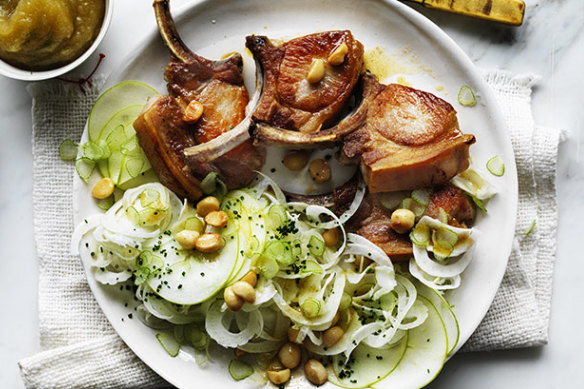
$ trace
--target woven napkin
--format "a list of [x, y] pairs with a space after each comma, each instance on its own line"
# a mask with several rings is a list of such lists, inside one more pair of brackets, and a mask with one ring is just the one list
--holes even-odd
[[556, 254], [558, 220], [555, 184], [559, 143], [562, 139], [562, 133], [558, 130], [534, 125], [531, 108], [531, 91], [538, 78], [533, 75], [515, 76], [507, 72], [491, 71], [484, 74], [486, 81], [493, 89], [506, 121], [516, 159], [519, 195], [515, 235], [512, 251], [504, 277], [494, 300], [487, 314], [475, 332], [463, 347], [462, 351], [483, 351], [537, 346], [547, 344], [551, 302], [553, 271]]
[[[60, 160], [57, 149], [64, 139], [80, 139], [87, 116], [101, 86], [101, 80], [95, 81], [81, 89], [76, 85], [54, 81], [32, 84], [29, 89], [33, 99], [33, 204], [35, 237], [40, 270], [39, 301], [40, 336], [42, 352], [19, 362], [22, 377], [27, 388], [154, 388], [168, 385], [136, 357], [116, 334], [97, 304], [88, 286], [80, 260], [69, 253], [69, 243], [73, 228], [72, 194], [73, 166]], [[534, 126], [530, 106], [531, 89], [535, 81], [534, 76], [516, 76], [499, 72], [488, 72], [484, 76], [496, 93], [507, 122], [516, 155], [519, 178], [519, 204], [515, 243], [506, 274], [493, 304], [479, 328], [463, 348], [467, 351], [489, 350], [532, 346], [546, 344], [550, 308], [552, 273], [555, 256], [557, 220], [555, 183], [557, 154], [560, 135], [559, 131]], [[526, 234], [534, 220], [538, 221], [532, 233]]]

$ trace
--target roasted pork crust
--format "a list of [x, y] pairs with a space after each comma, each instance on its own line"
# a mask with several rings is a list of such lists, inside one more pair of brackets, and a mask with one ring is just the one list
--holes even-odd
[[469, 147], [474, 141], [474, 137], [468, 138], [464, 136], [445, 145], [425, 148], [427, 150], [404, 150], [400, 153], [396, 153], [370, 165], [365, 163], [361, 165], [361, 170], [368, 184], [369, 189], [375, 193], [390, 191], [407, 190], [419, 187], [433, 186], [443, 184], [459, 173], [469, 168]]
[[[264, 162], [264, 149], [253, 147], [249, 140], [211, 162], [201, 162], [185, 157], [185, 149], [206, 143], [231, 130], [245, 119], [245, 109], [249, 101], [242, 74], [243, 60], [240, 54], [235, 53], [222, 60], [214, 61], [197, 55], [190, 50], [180, 38], [170, 12], [168, 0], [155, 0], [153, 5], [160, 33], [171, 53], [170, 61], [165, 70], [165, 78], [169, 95], [156, 97], [150, 101], [134, 124], [139, 141], [161, 182], [181, 196], [194, 200], [201, 196], [200, 180], [212, 171], [216, 171], [228, 188], [240, 187], [250, 182]], [[182, 119], [186, 108], [194, 99], [203, 105], [203, 115], [193, 124], [187, 123]]]
[[265, 149], [261, 147], [253, 147], [249, 141], [242, 144], [234, 149], [211, 162], [210, 165], [214, 166], [218, 173], [225, 183], [228, 189], [234, 189], [243, 187], [249, 184], [263, 165], [265, 160]]
[[194, 200], [200, 197], [202, 193], [199, 186], [200, 182], [192, 173], [190, 168], [186, 166], [183, 154], [184, 148], [196, 144], [187, 125], [182, 119], [182, 110], [173, 97], [166, 95], [161, 95], [151, 99], [133, 125], [140, 145], [148, 157], [161, 183], [173, 191], [180, 197]]
[[458, 123], [455, 110], [449, 103], [437, 97], [433, 94], [398, 84], [389, 84], [378, 94], [376, 99], [370, 104], [366, 125], [374, 129], [384, 138], [401, 145], [419, 146], [432, 142], [436, 142], [447, 136], [454, 130], [458, 130]]
[[195, 126], [185, 123], [182, 119], [183, 111], [176, 99], [167, 95], [160, 95], [151, 100], [134, 123], [139, 142], [152, 165], [161, 183], [168, 187], [181, 197], [195, 200], [201, 197], [200, 182], [208, 173], [215, 171], [226, 184], [229, 189], [245, 186], [255, 177], [255, 171], [261, 168], [265, 157], [264, 150], [253, 147], [248, 141], [210, 163], [190, 166], [184, 156], [184, 149], [196, 145]]
[[412, 246], [410, 242], [407, 234], [397, 234], [391, 227], [391, 212], [382, 205], [374, 194], [368, 193], [363, 200], [360, 207], [347, 224], [347, 228], [366, 238], [379, 247], [389, 256], [392, 261], [401, 261], [409, 259], [413, 254]]
[[[247, 36], [246, 45], [262, 67], [264, 78], [264, 87], [260, 101], [253, 115], [255, 121], [284, 129], [310, 133], [317, 132], [333, 123], [347, 103], [360, 76], [363, 62], [363, 45], [354, 39], [350, 31], [330, 31], [308, 35], [291, 40], [279, 46], [274, 45], [266, 36]], [[313, 86], [305, 79], [313, 59], [326, 59], [335, 48], [342, 43], [347, 44], [349, 51], [343, 64], [338, 66], [326, 65], [325, 78]]]
[[363, 125], [366, 118], [369, 101], [373, 99], [379, 91], [383, 88], [371, 74], [363, 74], [354, 90], [354, 94], [357, 100], [354, 109], [346, 116], [333, 126], [322, 130], [317, 133], [305, 133], [291, 130], [287, 130], [260, 122], [256, 122], [253, 127], [253, 132], [254, 144], [278, 145], [280, 146], [284, 145], [296, 148], [313, 148], [317, 145], [328, 147], [335, 146], [336, 143], [342, 141], [345, 136]]
[[[398, 234], [391, 227], [391, 212], [381, 205], [375, 194], [368, 193], [359, 209], [348, 223], [347, 228], [366, 238], [378, 246], [395, 262], [407, 260], [413, 255], [412, 245], [407, 234]], [[430, 202], [424, 214], [437, 219], [439, 215], [439, 208], [443, 208], [448, 215], [448, 224], [458, 227], [466, 227], [474, 222], [475, 214], [475, 208], [470, 199], [459, 189], [449, 184], [434, 189]]]
[[203, 57], [195, 56], [188, 62], [182, 62], [172, 55], [171, 60], [168, 66], [166, 67], [164, 76], [167, 83], [168, 92], [174, 97], [178, 97], [187, 103], [195, 99], [201, 93], [201, 89], [207, 86], [209, 82], [214, 80], [235, 86], [244, 87], [244, 81], [242, 75], [242, 71], [243, 61], [241, 55], [235, 54], [222, 61], [211, 61]]
[[[413, 254], [412, 246], [407, 234], [398, 234], [391, 227], [391, 211], [387, 209], [380, 203], [376, 194], [367, 193], [358, 210], [347, 223], [346, 227], [348, 231], [356, 233], [366, 238], [381, 248], [389, 256], [392, 261], [397, 262], [410, 259]], [[433, 188], [425, 214], [433, 218], [438, 218], [440, 213], [439, 209], [442, 208], [449, 215], [448, 224], [459, 227], [465, 227], [473, 223], [475, 216], [475, 208], [471, 200], [459, 189], [450, 184], [447, 184]], [[339, 215], [343, 213], [353, 200], [357, 190], [357, 180], [353, 179], [333, 191], [332, 195], [335, 212]], [[320, 198], [330, 200], [331, 194], [326, 197], [320, 195]]]
[[236, 54], [222, 61], [211, 61], [201, 57], [194, 57], [191, 62], [183, 63], [173, 57], [165, 72], [165, 77], [169, 93], [176, 98], [179, 104], [184, 107], [190, 102], [195, 100], [203, 104], [204, 110], [202, 116], [193, 128], [195, 133], [195, 139], [198, 144], [207, 142], [234, 127], [245, 118], [245, 108], [249, 101], [248, 93], [244, 85], [241, 72], [242, 60], [240, 55]]
[[448, 216], [448, 224], [458, 227], [465, 227], [473, 222], [475, 217], [475, 208], [471, 199], [460, 189], [450, 184], [446, 184], [436, 188], [431, 195], [430, 202], [425, 211], [425, 215], [437, 219], [440, 215], [440, 207], [444, 210]]
[[[245, 117], [245, 109], [249, 101], [248, 93], [245, 87], [242, 75], [242, 59], [239, 54], [235, 54], [222, 61], [211, 61], [202, 57], [194, 56], [186, 63], [182, 62], [173, 56], [165, 72], [165, 76], [169, 93], [175, 98], [178, 105], [184, 108], [190, 102], [195, 100], [201, 103], [204, 108], [202, 117], [194, 124], [188, 126], [188, 130], [195, 143], [184, 147], [183, 150], [193, 145], [205, 143], [230, 130], [239, 124]], [[249, 140], [236, 148], [207, 164], [202, 165], [186, 159], [187, 166], [194, 171], [196, 176], [201, 178], [211, 171], [216, 171], [230, 189], [240, 187], [249, 183], [264, 163], [265, 151], [262, 147], [254, 147]]]
[[384, 87], [369, 103], [366, 122], [360, 128], [345, 137], [343, 147], [344, 156], [350, 160], [360, 158], [361, 169], [370, 191], [374, 193], [390, 191], [406, 190], [443, 184], [455, 175], [469, 167], [469, 146], [475, 142], [474, 136], [461, 133], [459, 129], [455, 110], [449, 103], [429, 93], [397, 84], [391, 84]]

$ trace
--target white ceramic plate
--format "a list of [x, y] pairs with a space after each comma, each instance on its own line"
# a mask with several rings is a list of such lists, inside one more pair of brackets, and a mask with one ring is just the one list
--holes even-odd
[[[432, 92], [450, 102], [457, 109], [462, 130], [476, 135], [477, 143], [470, 148], [477, 165], [483, 166], [490, 157], [500, 154], [506, 166], [506, 174], [500, 178], [492, 178], [500, 193], [488, 203], [489, 216], [479, 215], [476, 225], [483, 233], [478, 244], [476, 257], [464, 274], [461, 287], [449, 295], [449, 299], [460, 322], [461, 333], [459, 347], [467, 340], [483, 318], [494, 297], [505, 270], [514, 234], [517, 199], [517, 180], [513, 152], [494, 96], [473, 64], [448, 36], [423, 16], [396, 1], [390, 0], [297, 0], [293, 1], [259, 0], [225, 0], [221, 1], [198, 1], [181, 10], [173, 10], [177, 26], [184, 41], [197, 53], [214, 58], [233, 51], [244, 52], [244, 36], [254, 33], [274, 37], [290, 37], [331, 29], [350, 29], [368, 50], [379, 46], [387, 54], [393, 54], [394, 68], [404, 73], [395, 74], [386, 81], [394, 81], [400, 76], [417, 88]], [[229, 375], [227, 365], [232, 356], [231, 352], [215, 353], [213, 360], [202, 367], [198, 367], [189, 351], [182, 350], [177, 358], [170, 358], [155, 338], [155, 332], [144, 325], [137, 318], [129, 319], [135, 303], [130, 292], [120, 291], [118, 287], [103, 287], [88, 276], [89, 283], [101, 308], [124, 341], [143, 361], [166, 380], [180, 388], [199, 388], [209, 385], [220, 388], [231, 387], [255, 387], [266, 384], [258, 378], [247, 379], [236, 384]], [[114, 74], [109, 81], [110, 86], [122, 80], [141, 80], [164, 92], [163, 70], [169, 59], [169, 54], [155, 29], [153, 16], [153, 29], [143, 46], [139, 47], [127, 62], [127, 67]], [[76, 176], [74, 202], [76, 223], [99, 211], [90, 196], [91, 185], [86, 185]], [[472, 108], [461, 107], [457, 101], [457, 92], [462, 85], [470, 85], [476, 93], [478, 104]], [[251, 91], [254, 81], [254, 65], [249, 56], [244, 54], [246, 83]]]

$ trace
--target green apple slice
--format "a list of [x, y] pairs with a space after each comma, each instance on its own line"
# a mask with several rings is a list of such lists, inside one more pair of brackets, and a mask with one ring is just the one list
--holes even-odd
[[169, 356], [173, 357], [173, 358], [177, 356], [180, 350], [180, 344], [174, 337], [173, 333], [167, 332], [162, 333], [156, 333], [156, 337], [159, 342], [168, 354]]
[[118, 187], [122, 190], [127, 190], [148, 183], [159, 182], [158, 178], [152, 167], [144, 172], [140, 173], [137, 177], [130, 179], [119, 184]]
[[448, 340], [448, 356], [452, 353], [458, 344], [460, 333], [459, 323], [449, 303], [438, 293], [434, 290], [419, 282], [414, 282], [418, 291], [418, 293], [428, 299], [438, 311], [444, 323], [446, 329]]
[[[162, 253], [165, 264], [160, 273], [147, 281], [149, 286], [162, 298], [176, 304], [188, 305], [201, 303], [214, 295], [223, 288], [233, 271], [240, 258], [239, 241], [243, 238], [237, 230], [234, 234], [223, 236], [225, 244], [218, 252], [205, 254], [193, 251], [184, 251], [174, 239], [170, 239], [154, 252], [159, 257]], [[233, 219], [228, 222], [228, 228], [232, 227]]]
[[226, 212], [231, 218], [235, 218], [239, 221], [240, 235], [240, 259], [236, 265], [227, 283], [228, 284], [240, 279], [249, 271], [255, 263], [256, 257], [263, 252], [266, 240], [266, 235], [265, 216], [262, 216], [261, 208], [256, 199], [243, 190], [231, 191], [222, 204], [222, 210]]
[[419, 300], [425, 304], [428, 310], [428, 316], [425, 322], [421, 325], [408, 331], [408, 339], [405, 353], [395, 370], [384, 379], [375, 385], [375, 389], [410, 389], [421, 388], [425, 386], [434, 379], [441, 370], [446, 360], [448, 349], [448, 341], [446, 329], [442, 319], [438, 311], [428, 299], [420, 295]]
[[143, 105], [132, 105], [121, 110], [112, 116], [102, 130], [98, 138], [98, 142], [105, 142], [110, 151], [110, 156], [106, 159], [98, 161], [98, 166], [101, 174], [105, 177], [110, 177], [119, 188], [127, 182], [147, 171], [151, 168], [150, 163], [137, 142], [136, 134], [133, 127], [133, 123], [143, 109]]
[[394, 369], [398, 366], [405, 353], [408, 342], [408, 335], [406, 334], [403, 338], [392, 347], [387, 349], [378, 349], [372, 348], [362, 343], [357, 346], [351, 355], [353, 361], [343, 367], [343, 362], [338, 358], [333, 358], [333, 369], [335, 374], [330, 377], [330, 381], [339, 387], [351, 389], [364, 388], [369, 387], [392, 373]]
[[146, 84], [136, 81], [126, 81], [115, 85], [106, 91], [98, 98], [91, 111], [88, 122], [88, 135], [90, 141], [97, 141], [105, 126], [115, 114], [125, 107], [136, 105], [144, 106], [149, 98], [157, 94], [158, 92]]
[[256, 258], [264, 249], [266, 238], [266, 231], [263, 218], [259, 218], [257, 215], [253, 216], [245, 213], [245, 218], [250, 217], [248, 226], [245, 226], [247, 232], [246, 235], [248, 237], [245, 241], [240, 243], [240, 250], [243, 250], [244, 254], [242, 257], [242, 261], [231, 276], [228, 282], [229, 283], [240, 279], [251, 270], [252, 266], [254, 266]]

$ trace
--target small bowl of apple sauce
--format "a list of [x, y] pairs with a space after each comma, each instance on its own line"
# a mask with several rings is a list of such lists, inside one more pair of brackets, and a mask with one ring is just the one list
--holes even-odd
[[54, 78], [68, 72], [83, 63], [95, 50], [105, 35], [113, 14], [113, 0], [5, 0], [0, 3], [0, 74], [15, 79], [31, 81]]

